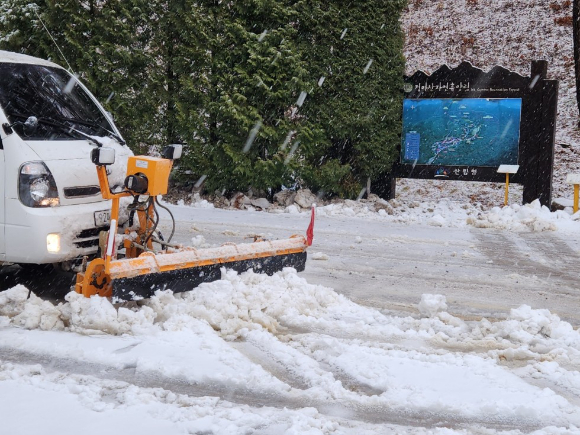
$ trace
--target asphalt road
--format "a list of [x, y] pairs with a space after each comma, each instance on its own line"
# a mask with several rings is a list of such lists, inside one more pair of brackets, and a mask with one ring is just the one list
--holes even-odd
[[[423, 293], [445, 294], [450, 313], [468, 319], [505, 318], [510, 309], [525, 304], [537, 309], [546, 308], [576, 327], [580, 326], [580, 286], [577, 279], [580, 262], [580, 236], [550, 231], [538, 233], [517, 233], [504, 230], [482, 229], [472, 227], [448, 228], [345, 217], [331, 217], [319, 216], [316, 221], [314, 245], [310, 247], [306, 270], [300, 274], [310, 283], [328, 286], [358, 303], [396, 314], [417, 314], [417, 305]], [[274, 239], [287, 237], [293, 234], [304, 234], [309, 222], [309, 214], [284, 214], [178, 207], [173, 209], [177, 225], [173, 241], [187, 245], [203, 243], [213, 246], [228, 242], [247, 243], [256, 235]], [[38, 294], [59, 299], [67, 293], [75, 276], [53, 272], [47, 275], [11, 267], [0, 270], [0, 290], [23, 284]], [[172, 231], [166, 219], [160, 227], [165, 236]]]
[[[490, 318], [505, 318], [510, 309], [526, 304], [536, 309], [545, 308], [556, 314], [576, 327], [580, 326], [580, 286], [577, 278], [580, 261], [580, 236], [551, 231], [536, 233], [522, 233], [474, 227], [450, 228], [369, 220], [347, 217], [329, 217], [319, 216], [316, 221], [314, 245], [310, 247], [306, 270], [300, 274], [310, 283], [328, 286], [358, 303], [394, 313], [418, 313], [416, 307], [423, 293], [445, 294], [450, 313], [469, 319]], [[190, 238], [202, 235], [207, 243], [246, 242], [255, 234], [276, 238], [305, 233], [309, 220], [309, 215], [280, 214], [179, 208], [175, 212], [178, 221], [176, 240], [185, 243], [191, 243]]]

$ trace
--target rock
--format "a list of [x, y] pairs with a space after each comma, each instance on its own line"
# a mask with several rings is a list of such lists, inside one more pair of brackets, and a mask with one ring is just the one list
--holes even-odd
[[376, 211], [384, 210], [387, 214], [392, 215], [396, 212], [395, 211], [392, 205], [388, 202], [384, 200], [380, 199], [375, 202], [374, 206]]
[[290, 190], [284, 190], [279, 192], [274, 195], [274, 199], [278, 204], [282, 206], [287, 207], [293, 204], [296, 196], [296, 191]]
[[573, 199], [561, 198], [554, 198], [551, 205], [551, 210], [553, 211], [560, 210], [564, 210], [568, 207], [573, 207]]
[[234, 195], [230, 201], [231, 206], [232, 206], [237, 209], [245, 209], [247, 205], [251, 205], [251, 200], [244, 194], [240, 192], [239, 192], [235, 194]]
[[231, 205], [230, 200], [223, 196], [215, 196], [217, 197], [213, 198], [211, 202], [213, 203], [216, 208], [226, 208], [230, 206]]
[[265, 210], [267, 210], [271, 205], [269, 201], [265, 198], [259, 198], [255, 199], [250, 199], [250, 204], [255, 207]]
[[294, 201], [298, 205], [303, 208], [311, 208], [313, 204], [317, 202], [317, 197], [308, 189], [300, 189], [296, 194]]

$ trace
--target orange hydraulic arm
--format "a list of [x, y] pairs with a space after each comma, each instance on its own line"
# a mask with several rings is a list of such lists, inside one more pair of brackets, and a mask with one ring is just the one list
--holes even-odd
[[[304, 270], [306, 259], [306, 248], [312, 244], [314, 217], [314, 208], [307, 233], [308, 239], [302, 236], [293, 236], [288, 239], [240, 244], [229, 244], [216, 248], [203, 249], [185, 248], [158, 241], [165, 250], [153, 252], [153, 234], [155, 230], [155, 197], [167, 193], [169, 173], [172, 167], [172, 160], [138, 156], [129, 158], [124, 191], [117, 193], [111, 191], [104, 165], [97, 164], [97, 172], [103, 198], [112, 200], [111, 222], [103, 257], [92, 260], [76, 278], [75, 291], [88, 297], [95, 295], [111, 297], [115, 300], [132, 300], [150, 297], [156, 289], [169, 288], [176, 292], [190, 290], [200, 283], [219, 279], [219, 267], [224, 266], [240, 272], [252, 269], [269, 274], [287, 267]], [[118, 260], [116, 252], [120, 199], [129, 196], [136, 198], [130, 208], [138, 214], [138, 230], [127, 229], [123, 243], [125, 250], [125, 257]], [[138, 201], [143, 196], [145, 201]]]
[[[135, 209], [139, 224], [137, 240], [143, 242], [143, 244], [125, 238], [124, 245], [126, 251], [125, 258], [136, 258], [144, 252], [153, 248], [150, 235], [153, 230], [152, 225], [154, 213], [153, 207], [154, 195], [167, 193], [167, 184], [172, 165], [172, 160], [141, 156], [129, 158], [127, 172], [128, 176], [135, 175], [145, 176], [147, 180], [147, 191], [143, 193], [151, 197], [145, 206], [141, 205]], [[125, 197], [136, 196], [135, 192], [128, 190], [117, 193], [111, 191], [106, 171], [106, 165], [96, 165], [97, 173], [103, 199], [112, 200], [111, 217], [111, 223], [107, 238], [106, 248], [102, 258], [94, 259], [88, 266], [86, 271], [78, 274], [76, 278], [75, 290], [88, 296], [95, 294], [103, 296], [111, 296], [110, 280], [111, 262], [116, 260], [116, 238], [119, 220], [120, 199]]]

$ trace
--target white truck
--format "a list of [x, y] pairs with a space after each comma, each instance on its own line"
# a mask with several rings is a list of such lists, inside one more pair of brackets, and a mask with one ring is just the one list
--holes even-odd
[[36, 58], [0, 50], [0, 265], [18, 264], [24, 267], [36, 265], [53, 264], [65, 270], [73, 269], [81, 257], [94, 255], [98, 250], [99, 231], [108, 229], [111, 205], [109, 201], [103, 200], [95, 167], [90, 158], [92, 148], [103, 145], [115, 149], [116, 163], [106, 167], [111, 185], [122, 185], [126, 168], [126, 162], [131, 153], [109, 115], [90, 92], [73, 75], [54, 63]]

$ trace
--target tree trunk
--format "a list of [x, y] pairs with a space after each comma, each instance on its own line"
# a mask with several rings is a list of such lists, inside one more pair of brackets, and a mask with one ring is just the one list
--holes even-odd
[[[580, 116], [580, 20], [580, 0], [573, 0], [573, 46], [574, 56], [575, 74], [576, 92], [576, 96], [579, 113]], [[578, 125], [580, 126], [580, 120]]]

